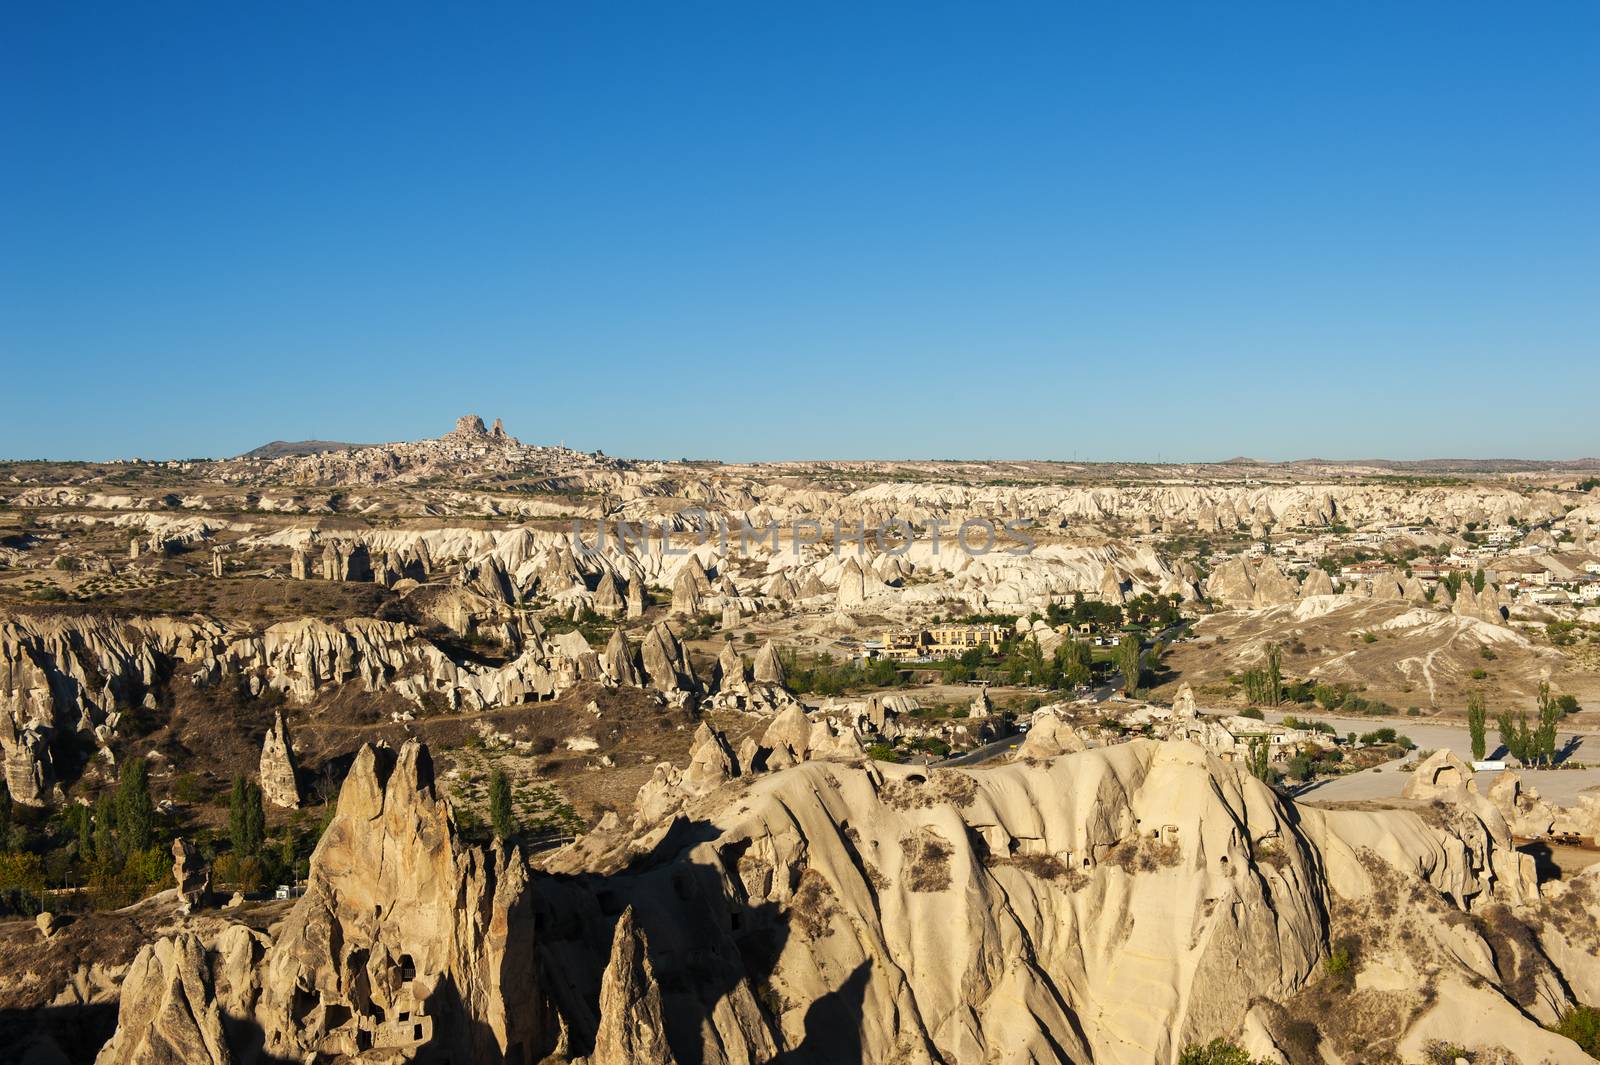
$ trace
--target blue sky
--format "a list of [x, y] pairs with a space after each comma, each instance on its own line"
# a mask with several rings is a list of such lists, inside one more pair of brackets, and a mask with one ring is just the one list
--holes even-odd
[[8, 4], [0, 18], [0, 457], [231, 455], [276, 437], [375, 441], [438, 435], [465, 411], [501, 417], [520, 438], [640, 456], [1162, 458], [1596, 455], [1600, 364], [1600, 4], [1538, 4], [595, 3]]

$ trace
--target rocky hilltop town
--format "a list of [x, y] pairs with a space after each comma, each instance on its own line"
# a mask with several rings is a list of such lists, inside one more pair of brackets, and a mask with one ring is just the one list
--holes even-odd
[[474, 1062], [737, 1065], [765, 1062], [1579, 1062], [1600, 995], [1600, 463], [1388, 463], [650, 462], [529, 444], [471, 414], [438, 439], [380, 445], [283, 442], [228, 460], [0, 463], [0, 737], [5, 793], [0, 878], [0, 1019], [11, 1059], [33, 1063]]

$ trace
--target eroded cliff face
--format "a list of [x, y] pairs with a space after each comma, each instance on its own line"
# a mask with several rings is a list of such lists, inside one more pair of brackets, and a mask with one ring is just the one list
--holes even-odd
[[536, 972], [534, 919], [525, 863], [516, 849], [466, 847], [459, 841], [447, 803], [435, 795], [430, 755], [421, 744], [409, 743], [398, 752], [369, 746], [360, 751], [341, 792], [337, 812], [313, 855], [307, 890], [269, 940], [234, 925], [207, 952], [191, 934], [160, 940], [139, 953], [124, 984], [117, 1034], [98, 1057], [101, 1065], [139, 1062], [352, 1060], [369, 1052], [384, 1052], [390, 1060], [539, 1061], [555, 1039]]
[[[1525, 902], [1529, 889], [1492, 808], [1430, 823], [1413, 813], [1325, 815], [1293, 807], [1256, 781], [1189, 745], [1142, 741], [1041, 762], [968, 772], [807, 760], [784, 772], [742, 778], [686, 803], [666, 828], [640, 826], [637, 838], [589, 861], [613, 874], [583, 885], [555, 884], [540, 888], [551, 917], [542, 949], [563, 959], [553, 970], [570, 979], [551, 993], [573, 1005], [587, 1000], [604, 915], [630, 906], [650, 943], [673, 1047], [680, 1059], [735, 1063], [768, 1060], [769, 1047], [808, 1060], [1167, 1062], [1186, 1044], [1236, 1034], [1255, 999], [1288, 1000], [1314, 976], [1327, 952], [1334, 893], [1371, 891], [1362, 856], [1374, 854], [1462, 908], [1490, 898]], [[723, 974], [697, 984], [691, 972]]]
[[303, 705], [345, 686], [394, 694], [420, 710], [484, 710], [552, 698], [581, 681], [652, 686], [683, 705], [701, 691], [682, 643], [670, 626], [658, 622], [637, 649], [621, 636], [608, 656], [591, 649], [576, 632], [548, 638], [539, 632], [515, 632], [518, 653], [501, 663], [469, 661], [450, 655], [413, 624], [360, 617], [331, 622], [306, 617], [269, 626], [263, 632], [241, 635], [206, 617], [118, 617], [94, 612], [0, 613], [0, 762], [10, 794], [17, 802], [42, 807], [57, 798], [56, 783], [79, 766], [58, 764], [65, 751], [75, 763], [97, 755], [108, 757], [123, 714], [136, 705], [153, 708], [167, 685], [182, 683], [207, 691], [232, 686], [253, 696], [271, 690]]
[[50, 746], [62, 734], [80, 734], [90, 749], [109, 740], [124, 709], [152, 697], [152, 690], [167, 679], [175, 663], [200, 661], [220, 643], [223, 630], [213, 622], [198, 618], [147, 617], [122, 619], [99, 613], [0, 613], [0, 748], [7, 785], [14, 800], [30, 805], [46, 805], [60, 775]]
[[458, 842], [447, 804], [435, 795], [428, 749], [413, 741], [395, 753], [368, 746], [360, 751], [342, 790], [337, 813], [314, 854], [307, 891], [279, 930], [263, 966], [262, 993], [255, 1012], [269, 1053], [298, 1058], [311, 1054], [353, 1055], [369, 1049], [431, 1047], [465, 1060], [497, 1060], [531, 1053], [546, 1035], [533, 963], [534, 932], [525, 865], [515, 849], [465, 847]]
[[[1545, 899], [1494, 804], [1462, 789], [1400, 811], [1325, 811], [1298, 806], [1190, 744], [1143, 741], [983, 770], [923, 769], [811, 756], [778, 771], [739, 766], [716, 736], [696, 748], [721, 751], [722, 773], [680, 772], [681, 801], [663, 801], [660, 781], [649, 785], [659, 817], [614, 822], [551, 863], [565, 872], [528, 872], [515, 850], [464, 847], [433, 788], [426, 749], [362, 750], [314, 859], [309, 890], [267, 942], [231, 929], [208, 951], [180, 938], [145, 948], [124, 987], [121, 1028], [100, 1062], [187, 1060], [168, 1048], [202, 1048], [204, 1061], [256, 1060], [257, 1048], [284, 1060], [508, 1060], [587, 1060], [595, 1065], [904, 1062], [1171, 1063], [1184, 1046], [1219, 1036], [1246, 1040], [1254, 1054], [1278, 1060], [1289, 1017], [1323, 987], [1331, 943], [1359, 928], [1368, 937], [1355, 963], [1355, 993], [1378, 997], [1395, 1026], [1384, 1046], [1414, 1048], [1461, 1020], [1456, 1002], [1470, 1001], [1475, 1026], [1530, 1061], [1582, 1062], [1580, 1050], [1534, 1023], [1572, 1003], [1568, 988], [1600, 982], [1600, 968], [1585, 951], [1600, 938], [1600, 903], [1581, 885]], [[1403, 900], [1404, 915], [1365, 925]]]

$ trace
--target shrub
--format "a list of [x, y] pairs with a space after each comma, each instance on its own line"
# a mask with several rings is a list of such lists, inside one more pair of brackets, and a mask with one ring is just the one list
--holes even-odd
[[1600, 1009], [1583, 1005], [1577, 1005], [1563, 1016], [1559, 1024], [1552, 1030], [1576, 1043], [1583, 1051], [1596, 1059], [1600, 1059]]
[[1348, 948], [1342, 945], [1336, 945], [1330, 951], [1328, 956], [1324, 961], [1324, 969], [1330, 977], [1342, 981], [1352, 973], [1353, 962]]
[[0, 912], [27, 913], [37, 912], [44, 905], [46, 878], [41, 860], [38, 854], [23, 852], [19, 853], [0, 853]]
[[174, 800], [182, 804], [190, 805], [200, 802], [204, 796], [198, 779], [193, 773], [185, 773], [176, 778], [173, 784], [172, 795]]
[[1179, 1065], [1256, 1065], [1253, 1059], [1237, 1044], [1218, 1038], [1203, 1046], [1193, 1045], [1184, 1048], [1180, 1055]]
[[1239, 717], [1249, 718], [1255, 720], [1265, 720], [1264, 712], [1257, 708], [1251, 707], [1241, 711]]

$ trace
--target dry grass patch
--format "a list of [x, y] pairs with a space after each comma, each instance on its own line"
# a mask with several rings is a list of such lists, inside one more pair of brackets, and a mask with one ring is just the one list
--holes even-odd
[[938, 892], [947, 889], [951, 884], [950, 863], [954, 848], [933, 828], [925, 828], [915, 834], [904, 837], [899, 842], [906, 861], [907, 887], [914, 892]]

